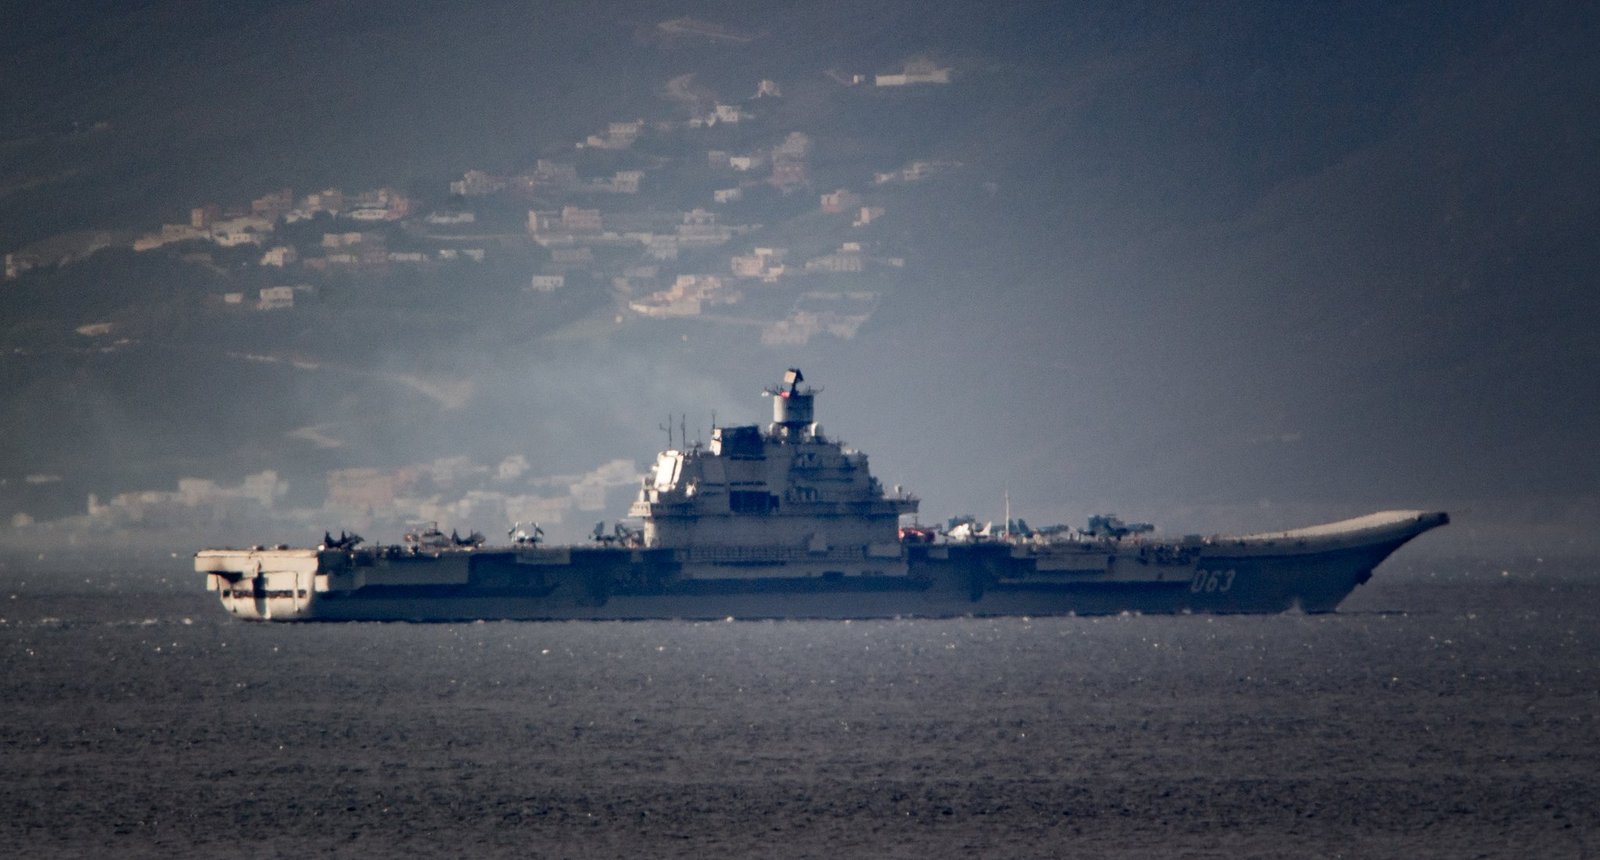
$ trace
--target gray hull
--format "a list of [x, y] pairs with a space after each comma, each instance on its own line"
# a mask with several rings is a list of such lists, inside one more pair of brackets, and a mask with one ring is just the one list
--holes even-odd
[[1275, 613], [1297, 608], [1310, 612], [1332, 612], [1385, 559], [1407, 541], [1448, 521], [1445, 513], [1388, 512], [1293, 532], [1189, 542], [1108, 542], [1036, 547], [997, 542], [904, 545], [898, 558], [882, 559], [885, 572], [859, 576], [824, 570], [828, 562], [754, 556], [705, 562], [680, 551], [615, 548], [479, 549], [423, 554], [379, 550], [206, 550], [196, 560], [227, 609], [240, 618], [267, 620], [465, 620], [865, 618], [1138, 613]]

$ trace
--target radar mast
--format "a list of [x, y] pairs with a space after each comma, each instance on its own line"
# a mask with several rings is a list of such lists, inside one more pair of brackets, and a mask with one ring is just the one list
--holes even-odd
[[765, 389], [765, 393], [773, 398], [773, 421], [769, 431], [772, 436], [782, 439], [797, 440], [815, 434], [814, 397], [821, 390], [809, 386], [801, 387], [804, 377], [799, 368], [790, 368], [784, 373], [783, 384]]

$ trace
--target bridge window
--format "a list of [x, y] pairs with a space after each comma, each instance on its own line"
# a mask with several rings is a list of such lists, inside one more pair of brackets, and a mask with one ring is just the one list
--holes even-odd
[[729, 499], [730, 509], [733, 513], [746, 514], [766, 514], [778, 509], [778, 498], [765, 492], [757, 491], [743, 491], [735, 490], [729, 492]]

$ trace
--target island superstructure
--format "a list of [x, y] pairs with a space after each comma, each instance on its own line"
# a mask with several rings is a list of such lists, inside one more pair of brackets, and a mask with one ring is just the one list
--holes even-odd
[[945, 535], [901, 525], [902, 517], [918, 513], [919, 499], [897, 487], [888, 492], [870, 470], [866, 456], [825, 435], [815, 420], [815, 395], [798, 369], [790, 369], [781, 384], [765, 390], [774, 405], [771, 424], [714, 427], [710, 443], [660, 452], [628, 513], [643, 524], [583, 546], [541, 546], [537, 531], [520, 533], [512, 546], [484, 546], [482, 536], [454, 540], [434, 531], [400, 545], [360, 546], [360, 540], [326, 538], [318, 548], [206, 549], [196, 554], [195, 566], [229, 612], [241, 618], [267, 620], [394, 620], [736, 618], [825, 618], [1141, 612], [1330, 612], [1390, 554], [1412, 538], [1449, 521], [1444, 512], [1389, 511], [1298, 530], [1243, 536], [1155, 540], [1135, 529], [1098, 527], [1080, 531], [951, 531]]
[[773, 404], [773, 421], [764, 432], [755, 425], [713, 428], [710, 447], [662, 451], [628, 514], [643, 520], [643, 546], [679, 550], [691, 576], [760, 578], [781, 570], [784, 577], [906, 574], [898, 533], [900, 516], [917, 512], [919, 500], [899, 491], [889, 496], [870, 473], [866, 454], [846, 449], [825, 437], [814, 419], [815, 390], [804, 386], [801, 371], [790, 369], [782, 385], [765, 390]]

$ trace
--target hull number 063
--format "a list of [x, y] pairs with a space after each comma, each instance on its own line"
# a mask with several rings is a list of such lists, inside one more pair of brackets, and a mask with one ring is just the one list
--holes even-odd
[[1237, 571], [1231, 569], [1219, 571], [1215, 570], [1196, 570], [1192, 578], [1190, 587], [1192, 593], [1225, 593], [1231, 590]]

